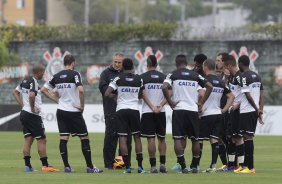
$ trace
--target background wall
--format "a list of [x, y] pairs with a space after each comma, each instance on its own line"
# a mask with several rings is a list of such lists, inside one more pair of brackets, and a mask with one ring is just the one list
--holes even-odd
[[[102, 70], [105, 65], [110, 64], [112, 57], [115, 52], [122, 52], [128, 57], [133, 58], [137, 69], [140, 62], [135, 57], [136, 52], [140, 51], [141, 55], [144, 54], [145, 50], [149, 45], [152, 49], [153, 53], [157, 53], [158, 50], [163, 56], [159, 62], [160, 69], [166, 74], [175, 69], [174, 63], [174, 59], [177, 54], [186, 54], [190, 64], [193, 64], [193, 57], [198, 53], [204, 53], [210, 58], [215, 59], [217, 52], [229, 52], [233, 51], [238, 54], [242, 46], [245, 46], [250, 54], [254, 51], [259, 54], [258, 58], [253, 62], [256, 68], [263, 79], [269, 79], [269, 72], [274, 72], [275, 66], [282, 65], [282, 41], [209, 41], [143, 41], [121, 42], [96, 42], [91, 42], [12, 42], [9, 47], [12, 51], [17, 53], [24, 63], [28, 63], [31, 66], [36, 63], [41, 63], [47, 66], [48, 62], [43, 56], [45, 52], [49, 52], [52, 56], [54, 48], [59, 47], [63, 55], [67, 51], [74, 55], [77, 61], [76, 70], [80, 72], [82, 76], [86, 93], [86, 103], [101, 103], [101, 96], [98, 89], [98, 83], [90, 84], [87, 83], [86, 78], [87, 67], [92, 65], [103, 66], [100, 70]], [[8, 83], [0, 84], [0, 89], [1, 93], [0, 100], [1, 104], [15, 104], [15, 101], [12, 96], [11, 91], [15, 88], [19, 81], [19, 79]], [[282, 102], [281, 97], [277, 96], [277, 101]], [[44, 102], [51, 102], [44, 98]], [[99, 72], [94, 75], [100, 74]], [[266, 88], [267, 93], [268, 88]]]

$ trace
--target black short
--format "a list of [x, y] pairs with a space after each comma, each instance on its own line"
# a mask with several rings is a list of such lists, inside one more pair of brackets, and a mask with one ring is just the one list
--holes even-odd
[[151, 137], [155, 137], [155, 135], [156, 135], [161, 138], [164, 138], [166, 134], [166, 117], [165, 112], [162, 112], [157, 114], [153, 113], [146, 113], [142, 114], [141, 121], [141, 136], [149, 138]]
[[198, 140], [199, 136], [199, 120], [198, 113], [193, 111], [183, 110], [173, 110], [172, 117], [172, 130], [173, 138], [176, 139], [183, 139], [187, 137], [190, 139], [194, 140]]
[[23, 127], [23, 131], [24, 137], [32, 136], [33, 137], [37, 139], [44, 139], [46, 138], [44, 125], [42, 120], [41, 116], [36, 115], [23, 110], [22, 110], [20, 114], [20, 120], [22, 123]]
[[57, 108], [57, 113], [56, 113], [58, 125], [60, 136], [70, 136], [68, 135], [83, 137], [88, 135], [88, 133], [84, 118], [83, 117], [81, 112], [73, 112], [65, 111], [58, 109]]
[[250, 136], [254, 136], [256, 129], [258, 117], [257, 112], [250, 112], [248, 113], [241, 113], [240, 116], [239, 120], [241, 125], [241, 132], [242, 134], [246, 134]]
[[140, 134], [140, 114], [138, 110], [126, 109], [122, 109], [117, 111], [118, 122], [118, 126], [117, 133], [119, 136], [127, 136], [129, 131], [132, 135], [139, 134]]
[[241, 130], [241, 122], [239, 120], [240, 114], [239, 109], [233, 111], [232, 109], [230, 112], [230, 121], [232, 129], [232, 136], [235, 137], [242, 137], [242, 134], [240, 130]]
[[220, 137], [220, 131], [222, 124], [223, 119], [223, 115], [221, 114], [217, 114], [219, 115], [213, 115], [205, 116], [201, 117], [199, 127], [200, 127], [199, 136], [199, 140], [209, 140], [210, 138], [219, 139]]
[[223, 114], [222, 113], [223, 119], [222, 124], [220, 130], [220, 137], [224, 137], [230, 135], [232, 135], [232, 126], [230, 120], [230, 114], [231, 113], [227, 112]]

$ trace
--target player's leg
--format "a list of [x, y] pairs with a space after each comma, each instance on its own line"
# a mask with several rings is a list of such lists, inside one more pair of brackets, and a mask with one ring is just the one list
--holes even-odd
[[151, 167], [151, 171], [149, 172], [153, 173], [157, 173], [158, 172], [156, 168], [156, 150], [155, 141], [155, 137], [148, 137], [147, 139], [148, 147], [149, 159]]
[[186, 163], [184, 155], [183, 139], [185, 139], [186, 133], [186, 129], [185, 123], [184, 123], [186, 119], [184, 110], [174, 110], [172, 114], [172, 133], [174, 141], [174, 149], [177, 159], [177, 163], [180, 165], [181, 169], [179, 172], [182, 173], [188, 173], [188, 169], [186, 167]]
[[24, 137], [23, 152], [23, 156], [24, 156], [23, 158], [25, 162], [25, 171], [28, 172], [32, 172], [34, 169], [32, 167], [30, 160], [31, 157], [30, 154], [31, 147], [33, 143], [34, 138], [33, 137], [29, 135], [28, 137], [28, 135]]
[[256, 112], [249, 112], [251, 113], [246, 113], [246, 116], [244, 116], [244, 125], [243, 129], [244, 135], [245, 153], [245, 162], [244, 164], [246, 168], [241, 171], [240, 172], [240, 173], [253, 174], [256, 172], [254, 168], [254, 144], [253, 139], [257, 124], [257, 121], [258, 117]]
[[70, 172], [73, 170], [70, 165], [68, 159], [68, 149], [67, 144], [69, 139], [70, 131], [67, 125], [69, 113], [65, 111], [58, 109], [56, 114], [58, 126], [60, 137], [59, 148], [61, 157], [65, 168], [65, 172]]
[[166, 132], [166, 117], [165, 112], [162, 112], [156, 115], [157, 123], [156, 133], [158, 138], [158, 147], [160, 158], [160, 167], [159, 171], [162, 173], [167, 173], [166, 166], [165, 167], [166, 161], [166, 148], [167, 150], [165, 138]]

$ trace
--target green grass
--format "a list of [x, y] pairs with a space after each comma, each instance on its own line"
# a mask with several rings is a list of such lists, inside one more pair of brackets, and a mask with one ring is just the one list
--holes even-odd
[[[69, 142], [69, 157], [70, 163], [77, 173], [67, 174], [62, 172], [58, 173], [44, 173], [40, 172], [34, 173], [23, 173], [23, 161], [21, 152], [23, 140], [21, 132], [0, 132], [0, 183], [6, 184], [10, 183], [17, 184], [15, 183], [41, 184], [66, 183], [70, 184], [74, 183], [78, 184], [85, 183], [106, 183], [117, 184], [122, 183], [124, 184], [129, 183], [136, 184], [140, 183], [144, 184], [149, 183], [174, 184], [185, 183], [212, 184], [253, 183], [258, 184], [273, 183], [282, 183], [282, 148], [281, 144], [282, 136], [259, 136], [255, 137], [255, 166], [258, 174], [253, 175], [246, 175], [230, 173], [196, 174], [192, 174], [182, 175], [170, 170], [168, 174], [137, 174], [135, 168], [134, 173], [125, 175], [121, 170], [111, 171], [107, 170], [100, 174], [85, 174], [85, 163], [82, 155], [78, 138], [72, 138]], [[47, 133], [47, 149], [50, 164], [59, 169], [63, 169], [63, 167], [58, 148], [59, 138], [58, 134]], [[103, 167], [102, 149], [103, 145], [103, 134], [90, 134], [93, 162], [99, 167]], [[175, 164], [176, 160], [173, 150], [171, 135], [167, 135], [167, 142], [168, 146], [167, 153], [167, 168], [169, 169]], [[201, 163], [201, 168], [204, 169], [209, 165], [210, 157], [210, 145], [205, 141], [203, 157]], [[38, 158], [35, 142], [32, 149], [32, 163], [33, 167], [40, 169], [41, 164]], [[143, 139], [144, 164], [145, 168], [149, 170], [149, 165], [146, 142]], [[190, 148], [191, 144], [189, 144], [185, 156], [188, 164], [190, 161], [191, 155]], [[136, 168], [135, 153], [132, 156], [132, 166]]]

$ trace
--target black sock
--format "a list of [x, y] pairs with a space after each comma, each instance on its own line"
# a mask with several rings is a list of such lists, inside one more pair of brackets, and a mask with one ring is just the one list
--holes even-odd
[[68, 154], [67, 145], [68, 141], [66, 140], [60, 140], [60, 145], [59, 145], [61, 157], [63, 161], [65, 167], [70, 167], [68, 160]]
[[161, 164], [165, 165], [166, 161], [166, 156], [164, 155], [160, 155], [160, 164]]
[[203, 143], [199, 143], [200, 147], [199, 158], [199, 162], [198, 166], [200, 163], [201, 158], [202, 154], [203, 148]]
[[91, 155], [91, 150], [90, 146], [89, 139], [82, 139], [81, 142], [81, 147], [83, 154], [84, 155], [87, 167], [91, 168], [92, 169], [93, 167]]
[[219, 150], [219, 146], [217, 141], [216, 143], [212, 143], [211, 145], [212, 153], [212, 159], [210, 167], [211, 169], [217, 162], [218, 154]]
[[244, 164], [244, 159], [245, 151], [244, 144], [240, 144], [242, 145], [237, 145], [236, 148], [236, 154], [239, 166], [242, 166], [243, 168]]
[[40, 159], [42, 163], [42, 166], [47, 167], [49, 166], [47, 159], [49, 159], [47, 157], [44, 157], [40, 158]]
[[130, 164], [129, 157], [128, 155], [122, 155], [122, 156], [126, 169], [129, 169], [130, 168]]
[[181, 168], [182, 170], [186, 168], [186, 165], [184, 155], [180, 155], [182, 156], [177, 156], [177, 161], [181, 166]]
[[219, 155], [223, 165], [227, 165], [226, 149], [226, 148], [224, 144], [219, 144]]
[[156, 167], [156, 158], [150, 158], [150, 163], [151, 167]]
[[136, 153], [136, 159], [138, 163], [138, 167], [141, 167], [143, 169], [142, 163], [143, 159], [143, 154], [141, 153]]
[[30, 161], [31, 156], [24, 156], [24, 158], [23, 158], [25, 162], [25, 166], [29, 166], [27, 167], [32, 168]]
[[189, 166], [192, 168], [197, 168], [199, 166], [200, 156], [193, 156], [191, 165]]
[[235, 164], [236, 147], [236, 146], [231, 140], [228, 142], [228, 167], [234, 166]]
[[243, 164], [249, 168], [249, 169], [253, 169], [254, 167], [254, 145], [253, 140], [246, 140], [245, 143], [245, 164]]

